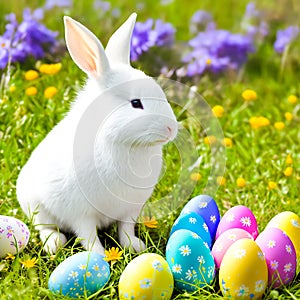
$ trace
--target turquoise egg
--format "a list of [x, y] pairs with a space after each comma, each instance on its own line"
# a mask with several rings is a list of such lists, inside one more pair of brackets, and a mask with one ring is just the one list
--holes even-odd
[[188, 214], [186, 213], [194, 212], [200, 215], [204, 220], [208, 227], [211, 237], [212, 241], [214, 241], [218, 225], [220, 221], [220, 215], [218, 207], [215, 201], [211, 196], [205, 195], [198, 195], [190, 200], [184, 207], [182, 210], [181, 215]]
[[193, 291], [211, 284], [215, 275], [215, 266], [214, 259], [209, 248], [202, 238], [194, 232], [184, 229], [179, 229], [171, 235], [168, 241], [166, 249], [166, 258], [174, 277], [175, 286], [180, 290]]
[[185, 215], [182, 215], [178, 217], [174, 223], [170, 233], [171, 236], [176, 230], [182, 229], [186, 229], [196, 233], [198, 235], [204, 240], [211, 249], [212, 243], [212, 241], [211, 236], [209, 232], [208, 227], [204, 220], [201, 216], [194, 212], [192, 212]]
[[48, 287], [51, 291], [65, 295], [72, 298], [77, 298], [86, 294], [88, 296], [103, 288], [108, 281], [110, 276], [110, 268], [108, 263], [103, 260], [103, 256], [95, 252], [84, 251], [76, 254], [68, 258], [58, 265], [51, 275], [48, 282]]

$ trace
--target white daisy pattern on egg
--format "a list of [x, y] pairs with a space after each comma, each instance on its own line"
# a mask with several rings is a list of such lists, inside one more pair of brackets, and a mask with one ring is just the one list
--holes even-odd
[[290, 263], [286, 264], [284, 266], [284, 272], [286, 273], [291, 271], [292, 269], [292, 264]]
[[222, 244], [218, 244], [215, 248], [216, 253], [217, 252], [221, 252], [223, 248], [223, 245]]
[[270, 263], [271, 269], [276, 270], [277, 270], [279, 264], [278, 261], [274, 260], [273, 259]]
[[213, 223], [215, 223], [217, 219], [215, 215], [211, 215], [210, 217], [210, 221]]
[[144, 279], [140, 281], [140, 287], [144, 289], [146, 289], [150, 288], [151, 284], [151, 280], [147, 278], [144, 278]]
[[72, 278], [73, 278], [73, 279], [78, 277], [78, 272], [76, 271], [70, 271], [72, 272], [68, 275]]
[[180, 247], [179, 250], [181, 255], [186, 256], [190, 255], [191, 254], [191, 250], [189, 246], [188, 245], [184, 245]]
[[264, 255], [262, 251], [258, 251], [257, 256], [258, 254], [258, 256], [261, 260], [265, 260], [265, 259]]
[[81, 270], [85, 270], [87, 266], [85, 264], [81, 264], [77, 267]]
[[200, 202], [198, 206], [200, 207], [198, 208], [206, 208], [208, 204], [207, 202]]
[[259, 280], [255, 282], [255, 292], [261, 293], [260, 292], [264, 291], [266, 284], [264, 280]]
[[196, 218], [192, 217], [189, 218], [189, 223], [194, 224], [196, 224], [197, 220]]
[[180, 264], [175, 264], [172, 268], [172, 270], [174, 273], [181, 274], [182, 272], [182, 268]]
[[248, 296], [249, 292], [249, 288], [243, 284], [238, 288], [240, 289], [236, 290], [237, 295], [240, 297]]
[[194, 232], [192, 232], [191, 235], [194, 239], [200, 239], [200, 236]]
[[273, 249], [276, 245], [276, 241], [274, 240], [269, 240], [267, 243], [267, 247]]
[[200, 264], [205, 264], [205, 260], [203, 256], [198, 256], [198, 258], [197, 259]]
[[158, 271], [161, 272], [159, 271], [163, 271], [163, 267], [161, 262], [158, 260], [154, 260], [152, 264], [153, 268]]
[[241, 217], [240, 222], [241, 222], [243, 227], [250, 227], [252, 223], [251, 224], [251, 220], [250, 217]]
[[290, 245], [286, 245], [285, 248], [287, 253], [292, 254], [293, 250], [292, 252], [292, 246]]
[[229, 223], [234, 221], [235, 219], [235, 215], [231, 213], [227, 215], [226, 218], [226, 222], [228, 222]]
[[298, 221], [299, 220], [291, 219], [291, 223], [294, 227], [299, 228], [300, 228], [300, 225]]
[[234, 253], [234, 257], [240, 259], [244, 257], [245, 257], [246, 253], [246, 249], [240, 248], [241, 249], [237, 249]]
[[203, 227], [206, 232], [210, 231], [209, 230], [208, 227], [206, 223], [203, 223]]
[[236, 239], [236, 234], [229, 234], [227, 237], [227, 239], [231, 241], [235, 241]]

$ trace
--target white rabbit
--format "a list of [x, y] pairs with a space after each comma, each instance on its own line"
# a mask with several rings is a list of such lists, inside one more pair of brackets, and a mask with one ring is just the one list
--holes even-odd
[[17, 182], [17, 197], [24, 212], [30, 217], [34, 213], [34, 223], [40, 232], [40, 237], [47, 252], [54, 253], [68, 241], [62, 232], [73, 232], [79, 237], [84, 248], [104, 254], [104, 249], [97, 235], [97, 228], [102, 229], [114, 222], [118, 221], [118, 231], [120, 244], [125, 247], [131, 247], [138, 251], [144, 250], [145, 244], [135, 236], [134, 229], [135, 223], [143, 206], [152, 193], [160, 174], [162, 163], [162, 148], [165, 143], [174, 139], [177, 133], [177, 122], [173, 112], [161, 88], [156, 82], [141, 71], [130, 66], [130, 43], [136, 17], [134, 12], [128, 19], [111, 37], [105, 50], [99, 40], [87, 28], [69, 17], [64, 17], [66, 44], [72, 59], [88, 76], [87, 83], [75, 100], [69, 112], [61, 122], [56, 125], [34, 151], [20, 173]]

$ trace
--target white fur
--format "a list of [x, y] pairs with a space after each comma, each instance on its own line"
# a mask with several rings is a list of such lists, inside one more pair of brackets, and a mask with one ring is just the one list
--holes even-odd
[[[66, 243], [66, 237], [60, 231], [74, 232], [80, 239], [84, 248], [104, 254], [104, 250], [97, 236], [97, 228], [104, 228], [114, 222], [118, 221], [119, 241], [123, 247], [132, 247], [137, 251], [144, 250], [145, 244], [135, 236], [134, 226], [143, 206], [152, 193], [160, 174], [162, 162], [162, 146], [177, 135], [177, 122], [161, 88], [141, 71], [132, 68], [125, 60], [129, 55], [130, 40], [135, 20], [134, 13], [112, 37], [106, 54], [101, 44], [89, 30], [77, 22], [66, 16], [65, 20], [67, 45], [74, 62], [90, 76], [85, 87], [78, 95], [70, 111], [60, 123], [54, 127], [33, 152], [30, 158], [21, 171], [17, 183], [17, 197], [24, 212], [29, 216], [36, 212], [34, 221], [44, 245], [44, 249], [50, 253], [55, 253], [59, 247]], [[144, 109], [133, 108], [129, 100], [141, 98]], [[78, 43], [84, 45], [81, 49], [74, 49]], [[119, 41], [120, 31], [125, 38]]]

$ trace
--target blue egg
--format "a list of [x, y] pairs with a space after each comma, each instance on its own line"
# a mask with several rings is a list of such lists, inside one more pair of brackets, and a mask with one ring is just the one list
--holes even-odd
[[182, 215], [178, 217], [174, 223], [170, 233], [171, 236], [176, 230], [182, 229], [186, 229], [196, 233], [198, 235], [206, 242], [210, 249], [212, 245], [212, 240], [209, 231], [208, 227], [204, 220], [201, 216], [194, 212], [192, 212], [185, 215]]
[[204, 220], [208, 227], [211, 237], [212, 241], [214, 241], [218, 225], [220, 221], [220, 215], [218, 207], [214, 199], [211, 197], [207, 195], [198, 195], [190, 200], [184, 207], [180, 215], [184, 215], [190, 213], [190, 212], [194, 212], [201, 216]]
[[86, 294], [88, 296], [100, 290], [108, 282], [110, 275], [110, 268], [108, 263], [103, 260], [103, 256], [95, 252], [84, 251], [76, 254], [68, 258], [58, 265], [51, 275], [48, 282], [48, 287], [51, 291], [65, 295], [72, 298], [77, 298]]
[[179, 229], [171, 235], [168, 241], [166, 249], [166, 259], [173, 274], [175, 285], [178, 289], [188, 291], [193, 291], [211, 284], [215, 276], [215, 266], [214, 259], [206, 243], [194, 232], [184, 229]]

